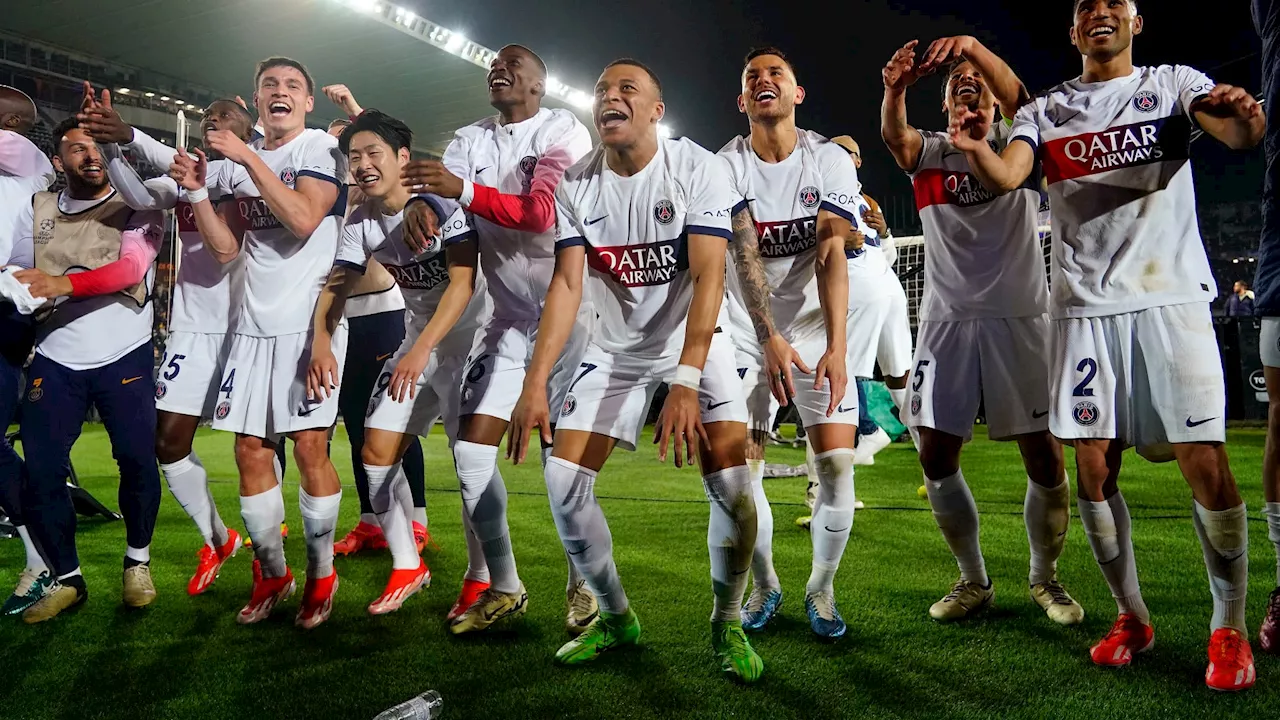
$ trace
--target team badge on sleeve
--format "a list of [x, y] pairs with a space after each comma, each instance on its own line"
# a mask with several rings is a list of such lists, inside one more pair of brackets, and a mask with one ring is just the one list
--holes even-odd
[[817, 188], [813, 186], [805, 186], [799, 192], [799, 200], [802, 206], [807, 209], [811, 209], [818, 206], [820, 199], [820, 194]]
[[667, 225], [671, 223], [675, 217], [675, 209], [673, 204], [668, 199], [662, 199], [655, 204], [654, 211], [654, 217], [660, 224]]
[[1133, 105], [1136, 110], [1145, 113], [1149, 113], [1154, 111], [1158, 108], [1159, 102], [1158, 97], [1153, 91], [1147, 90], [1143, 90], [1135, 94], [1133, 101]]
[[1087, 401], [1080, 401], [1073, 407], [1073, 418], [1078, 425], [1085, 426], [1092, 426], [1098, 421], [1100, 413], [1098, 408], [1093, 402]]
[[284, 168], [280, 173], [280, 178], [283, 183], [291, 188], [293, 188], [295, 184], [297, 175], [296, 171], [292, 166]]

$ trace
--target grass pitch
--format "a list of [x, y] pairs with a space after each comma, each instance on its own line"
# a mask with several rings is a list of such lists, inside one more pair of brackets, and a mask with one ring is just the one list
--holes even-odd
[[[979, 430], [962, 463], [982, 513], [982, 543], [997, 590], [995, 606], [974, 622], [943, 626], [928, 619], [927, 606], [945, 593], [958, 574], [925, 502], [915, 494], [921, 478], [911, 446], [896, 443], [857, 473], [857, 495], [868, 507], [857, 514], [835, 590], [850, 632], [839, 643], [823, 644], [810, 634], [802, 607], [810, 560], [809, 535], [791, 523], [803, 510], [804, 477], [765, 480], [775, 515], [775, 560], [786, 594], [780, 618], [752, 640], [767, 664], [763, 682], [743, 689], [721, 676], [709, 646], [710, 585], [705, 537], [708, 509], [697, 472], [660, 465], [652, 448], [617, 453], [596, 486], [611, 526], [622, 579], [643, 626], [641, 647], [608, 654], [589, 667], [557, 668], [551, 656], [563, 641], [565, 564], [536, 466], [502, 467], [510, 492], [510, 521], [519, 567], [531, 597], [526, 618], [477, 637], [450, 637], [443, 622], [466, 565], [456, 482], [442, 436], [425, 441], [429, 515], [438, 549], [426, 552], [434, 584], [389, 617], [371, 618], [364, 608], [381, 590], [390, 566], [386, 553], [337, 560], [342, 581], [331, 620], [311, 633], [293, 627], [297, 596], [268, 621], [248, 628], [235, 625], [234, 614], [249, 596], [251, 555], [245, 551], [228, 563], [213, 590], [195, 599], [184, 594], [200, 538], [166, 490], [151, 554], [159, 598], [150, 609], [129, 612], [119, 602], [123, 523], [82, 521], [77, 540], [91, 597], [82, 610], [32, 628], [11, 617], [0, 622], [0, 719], [364, 718], [431, 687], [444, 694], [446, 717], [569, 717], [1146, 718], [1269, 717], [1280, 707], [1280, 659], [1258, 655], [1258, 687], [1238, 696], [1215, 695], [1202, 684], [1211, 605], [1201, 553], [1190, 519], [1191, 498], [1174, 465], [1150, 465], [1129, 454], [1121, 483], [1133, 513], [1139, 574], [1157, 631], [1157, 646], [1128, 669], [1109, 671], [1093, 667], [1086, 651], [1114, 620], [1114, 604], [1074, 517], [1059, 576], [1087, 611], [1083, 626], [1063, 629], [1049, 622], [1026, 594], [1027, 549], [1021, 513], [1026, 480], [1015, 446], [987, 441]], [[1262, 430], [1230, 432], [1233, 466], [1251, 513], [1250, 627], [1255, 631], [1275, 579], [1275, 560], [1260, 513]], [[240, 527], [231, 436], [203, 430], [196, 443], [224, 518]], [[83, 485], [114, 508], [117, 476], [102, 427], [90, 425], [72, 454]], [[354, 525], [358, 511], [341, 428], [333, 452], [347, 487], [339, 533]], [[21, 543], [0, 541], [0, 577], [7, 592], [24, 562]], [[291, 466], [284, 489], [290, 534], [300, 534], [296, 472]], [[288, 559], [301, 582], [306, 558], [297, 535], [286, 544]], [[803, 450], [772, 447], [769, 462], [802, 463]]]

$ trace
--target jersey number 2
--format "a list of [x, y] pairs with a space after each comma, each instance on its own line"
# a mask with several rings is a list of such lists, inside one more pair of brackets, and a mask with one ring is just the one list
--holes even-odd
[[1094, 396], [1094, 390], [1088, 386], [1095, 378], [1097, 371], [1097, 364], [1095, 360], [1090, 358], [1084, 358], [1076, 367], [1077, 372], [1082, 372], [1086, 373], [1084, 378], [1076, 385], [1073, 391], [1073, 397], [1090, 397]]

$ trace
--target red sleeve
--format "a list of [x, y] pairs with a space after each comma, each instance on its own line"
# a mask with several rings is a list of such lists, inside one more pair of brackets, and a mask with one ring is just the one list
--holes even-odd
[[71, 297], [84, 297], [110, 294], [121, 291], [134, 285], [144, 278], [149, 267], [158, 253], [151, 243], [147, 242], [145, 230], [125, 230], [122, 236], [120, 258], [97, 269], [67, 276], [72, 286]]
[[503, 227], [525, 231], [540, 233], [548, 231], [552, 227], [555, 217], [553, 193], [536, 181], [529, 195], [501, 194], [496, 188], [474, 184], [474, 197], [467, 209], [473, 213]]

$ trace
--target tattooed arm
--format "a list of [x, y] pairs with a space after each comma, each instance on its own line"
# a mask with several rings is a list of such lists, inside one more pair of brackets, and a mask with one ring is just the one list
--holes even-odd
[[776, 329], [771, 312], [771, 294], [759, 249], [759, 237], [749, 207], [743, 202], [732, 215], [732, 230], [734, 238], [731, 244], [745, 307], [752, 322], [765, 359], [765, 371], [773, 394], [783, 406], [787, 405], [789, 396], [794, 395], [792, 364], [806, 374], [810, 372], [794, 349]]

